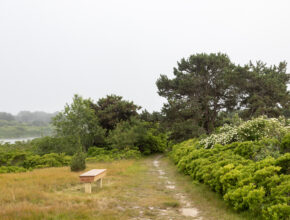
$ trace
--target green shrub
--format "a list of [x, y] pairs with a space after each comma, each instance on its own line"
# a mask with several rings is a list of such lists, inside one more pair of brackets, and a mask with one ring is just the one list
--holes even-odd
[[159, 152], [164, 152], [167, 146], [167, 136], [163, 133], [159, 132], [158, 125], [151, 123], [138, 120], [138, 119], [133, 118], [129, 121], [125, 121], [118, 123], [115, 129], [110, 132], [108, 137], [108, 141], [112, 148], [115, 149], [123, 150], [127, 148], [132, 149], [138, 149], [142, 153], [146, 155]]
[[14, 166], [1, 166], [0, 169], [0, 173], [12, 173], [25, 172], [28, 170], [22, 167]]
[[279, 154], [279, 141], [267, 138], [263, 138], [257, 141], [236, 142], [226, 145], [215, 144], [213, 148], [207, 149], [201, 147], [200, 143], [195, 140], [189, 140], [173, 146], [170, 156], [177, 165], [178, 169], [198, 181], [207, 185], [214, 191], [221, 194], [226, 202], [237, 210], [242, 211], [249, 210], [258, 215], [263, 214], [265, 219], [287, 219], [286, 216], [289, 216], [289, 205], [290, 183], [289, 166], [290, 154]]
[[276, 162], [275, 160], [275, 165], [281, 167], [281, 169], [282, 167], [281, 172], [285, 174], [290, 174], [290, 153], [285, 153], [287, 154], [284, 154], [277, 158]]
[[287, 133], [283, 138], [281, 142], [281, 151], [284, 152], [290, 152], [290, 133]]
[[55, 167], [66, 166], [70, 164], [71, 157], [64, 154], [60, 154], [52, 153], [50, 154], [46, 154], [42, 156], [38, 155], [29, 155], [25, 161], [23, 163], [23, 167], [28, 168], [38, 168], [51, 167]]
[[31, 144], [35, 146], [34, 150], [36, 154], [42, 155], [52, 153], [64, 153], [68, 155], [72, 155], [76, 152], [77, 152], [79, 148], [79, 144], [77, 138], [74, 136], [57, 137], [53, 137], [47, 136], [48, 137], [37, 138], [31, 141]]
[[86, 167], [86, 162], [85, 158], [86, 158], [85, 154], [81, 152], [76, 152], [78, 153], [74, 154], [71, 160], [71, 164], [70, 165], [71, 171], [81, 171], [85, 169]]
[[271, 206], [264, 210], [263, 211], [263, 215], [264, 219], [271, 220], [278, 220], [285, 219], [285, 220], [289, 219], [290, 213], [290, 208], [288, 204], [286, 203], [282, 203], [284, 204], [278, 204]]
[[141, 152], [137, 149], [128, 149], [120, 150], [116, 149], [108, 150], [102, 148], [94, 147], [90, 147], [87, 154], [88, 156], [89, 157], [85, 160], [88, 162], [91, 162], [106, 161], [106, 162], [115, 160], [126, 159], [139, 159], [141, 156]]
[[278, 140], [274, 139], [271, 139], [265, 138], [258, 141], [256, 141], [234, 142], [228, 145], [226, 145], [226, 148], [234, 150], [233, 151], [233, 152], [247, 159], [250, 159], [255, 161], [259, 161], [264, 159], [269, 156], [276, 158], [280, 156], [280, 144]]
[[[64, 154], [58, 154], [54, 153], [46, 154], [41, 156], [39, 155], [35, 155], [30, 152], [18, 151], [12, 151], [8, 152], [0, 152], [0, 166], [2, 166], [2, 173], [6, 172], [5, 171], [9, 172], [13, 172], [14, 169], [16, 171], [14, 172], [19, 172], [24, 171], [29, 169], [30, 170], [35, 168], [54, 167], [66, 166], [70, 164], [71, 157]], [[14, 168], [16, 167], [20, 168], [18, 169]], [[7, 169], [3, 167], [8, 167]]]

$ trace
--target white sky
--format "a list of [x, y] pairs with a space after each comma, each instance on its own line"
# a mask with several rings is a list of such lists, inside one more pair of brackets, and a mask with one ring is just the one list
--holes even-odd
[[72, 95], [77, 93], [86, 98], [90, 97], [95, 100], [108, 94], [117, 94], [142, 106], [150, 111], [155, 110], [160, 110], [164, 100], [158, 96], [155, 83], [160, 74], [172, 75], [172, 69], [182, 57], [187, 57], [191, 54], [202, 52], [223, 52], [228, 54], [233, 62], [243, 64], [251, 60], [261, 60], [273, 65], [285, 60], [290, 64], [290, 0], [198, 0], [102, 0], [0, 0], [0, 111], [15, 113], [21, 110], [43, 110], [49, 112], [61, 110], [66, 102], [71, 102]]

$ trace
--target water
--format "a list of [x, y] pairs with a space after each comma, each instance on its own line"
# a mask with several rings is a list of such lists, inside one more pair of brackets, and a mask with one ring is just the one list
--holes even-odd
[[27, 137], [25, 138], [20, 138], [6, 139], [0, 139], [0, 142], [5, 143], [7, 142], [12, 144], [18, 141], [26, 141], [31, 140], [36, 138], [38, 137]]

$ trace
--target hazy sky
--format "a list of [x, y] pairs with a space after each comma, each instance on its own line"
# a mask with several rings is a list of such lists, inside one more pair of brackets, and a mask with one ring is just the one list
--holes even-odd
[[172, 70], [178, 60], [191, 54], [202, 52], [223, 52], [228, 54], [233, 62], [243, 64], [251, 60], [262, 60], [270, 64], [276, 64], [280, 61], [286, 60], [290, 64], [290, 0], [284, 0], [172, 0], [34, 0], [0, 0], [0, 110], [15, 113], [21, 110], [43, 110], [49, 112], [61, 110], [66, 102], [71, 102], [72, 95], [77, 93], [86, 98], [90, 97], [95, 100], [108, 94], [117, 94], [142, 106], [150, 111], [160, 109], [164, 100], [158, 96], [155, 83], [160, 74], [172, 75]]

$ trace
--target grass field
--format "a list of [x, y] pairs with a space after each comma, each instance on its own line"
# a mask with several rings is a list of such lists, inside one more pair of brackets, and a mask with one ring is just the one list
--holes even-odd
[[[69, 167], [37, 169], [31, 172], [12, 174], [0, 174], [0, 215], [1, 219], [77, 219], [188, 219], [226, 219], [230, 220], [251, 219], [245, 215], [240, 215], [229, 209], [219, 197], [200, 184], [193, 184], [189, 178], [177, 173], [176, 168], [165, 158], [160, 160], [160, 165], [165, 173], [166, 179], [160, 177], [153, 164], [154, 156], [136, 161], [132, 160], [125, 160], [108, 163], [94, 163], [88, 164], [87, 170], [95, 168], [107, 168], [107, 176], [103, 181], [103, 189], [99, 188], [96, 182], [92, 189], [92, 194], [85, 194], [83, 186], [79, 181], [79, 173], [70, 172]], [[180, 211], [183, 205], [180, 195], [185, 195], [192, 205], [199, 210], [199, 218], [195, 218], [183, 216]], [[168, 189], [165, 183], [170, 181], [174, 182], [174, 189]]]

